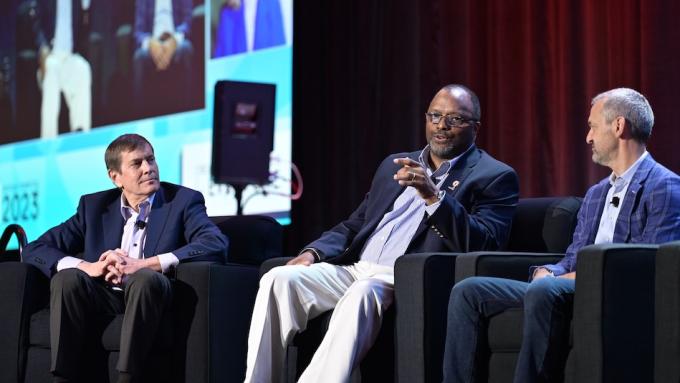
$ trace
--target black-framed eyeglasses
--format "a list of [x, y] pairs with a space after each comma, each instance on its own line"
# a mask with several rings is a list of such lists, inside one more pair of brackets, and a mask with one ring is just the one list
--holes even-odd
[[446, 126], [450, 128], [453, 127], [458, 127], [466, 124], [467, 123], [477, 123], [478, 121], [474, 119], [470, 119], [462, 117], [457, 115], [451, 114], [443, 115], [439, 113], [435, 112], [427, 112], [426, 115], [430, 122], [436, 125], [440, 123], [441, 119], [443, 118]]

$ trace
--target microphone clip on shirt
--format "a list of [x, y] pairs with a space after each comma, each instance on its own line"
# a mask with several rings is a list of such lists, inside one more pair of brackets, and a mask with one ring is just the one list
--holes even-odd
[[135, 223], [135, 227], [140, 230], [143, 230], [146, 226], [146, 222], [142, 220], [137, 220]]
[[618, 208], [620, 202], [620, 198], [618, 196], [614, 196], [610, 202], [615, 208]]

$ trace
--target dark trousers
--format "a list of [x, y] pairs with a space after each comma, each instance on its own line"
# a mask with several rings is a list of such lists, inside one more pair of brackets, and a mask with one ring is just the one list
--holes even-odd
[[101, 339], [102, 327], [98, 325], [103, 317], [124, 313], [121, 330], [119, 358], [117, 368], [121, 373], [121, 377], [134, 378], [144, 373], [144, 366], [155, 340], [162, 319], [170, 306], [172, 298], [172, 292], [170, 280], [162, 274], [148, 269], [141, 269], [128, 277], [124, 286], [124, 291], [114, 291], [99, 279], [93, 279], [80, 269], [66, 269], [57, 273], [51, 280], [50, 320], [51, 368], [54, 375], [68, 381], [81, 381], [88, 378], [81, 375], [91, 366], [83, 365], [92, 358], [86, 358], [85, 351], [92, 352], [92, 345]]
[[449, 300], [447, 331], [444, 359], [444, 382], [474, 382], [478, 375], [477, 368], [487, 368], [479, 356], [484, 354], [485, 345], [479, 344], [480, 333], [487, 331], [486, 324], [489, 318], [509, 308], [524, 308], [523, 338], [513, 381], [520, 383], [561, 381], [568, 348], [568, 337], [573, 308], [574, 280], [548, 277], [529, 283], [506, 279], [483, 277], [474, 277], [463, 280], [453, 287]]

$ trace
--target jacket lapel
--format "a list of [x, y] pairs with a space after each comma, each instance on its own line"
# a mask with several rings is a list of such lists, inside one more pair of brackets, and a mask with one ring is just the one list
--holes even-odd
[[104, 231], [104, 235], [103, 242], [104, 246], [103, 251], [120, 248], [123, 233], [124, 221], [120, 211], [121, 202], [121, 198], [115, 198], [113, 202], [108, 206], [101, 218], [102, 220], [102, 227]]
[[461, 186], [477, 164], [481, 157], [481, 154], [474, 145], [464, 156], [459, 159], [451, 170], [450, 170], [440, 189], [445, 191], [447, 195], [454, 197], [462, 187]]
[[[440, 189], [445, 191], [447, 195], [455, 198], [465, 180], [478, 162], [481, 157], [481, 153], [477, 150], [476, 146], [473, 145], [455, 164], [448, 174], [441, 186]], [[426, 217], [423, 217], [413, 237], [413, 239], [418, 238], [428, 227]], [[409, 248], [414, 242], [412, 240]]]
[[[586, 244], [593, 244], [599, 229], [599, 225], [604, 209], [606, 202], [607, 204], [606, 197], [611, 185], [608, 177], [599, 183], [588, 206], [586, 206], [586, 219], [590, 221], [587, 222], [589, 235]], [[594, 212], [588, 210], [593, 208], [597, 210]]]
[[629, 185], [620, 211], [617, 220], [613, 240], [614, 243], [628, 242], [629, 240], [631, 231], [632, 213], [635, 209], [639, 201], [638, 195], [644, 184], [655, 162], [649, 153], [646, 158], [642, 161], [633, 176]]
[[149, 216], [143, 254], [145, 258], [151, 257], [156, 255], [156, 250], [162, 233], [166, 224], [170, 208], [170, 205], [165, 203], [163, 189], [162, 187], [155, 193], [154, 201]]

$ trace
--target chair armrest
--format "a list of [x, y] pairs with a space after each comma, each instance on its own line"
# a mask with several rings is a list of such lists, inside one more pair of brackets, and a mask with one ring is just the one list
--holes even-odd
[[454, 272], [457, 253], [418, 253], [404, 255], [398, 258], [395, 265], [395, 307], [396, 311], [395, 328], [396, 332], [395, 349], [397, 375], [399, 382], [439, 382], [442, 378], [442, 364], [445, 339], [448, 303], [450, 292], [454, 282]]
[[654, 345], [654, 309], [655, 257], [658, 247], [654, 245], [607, 244], [587, 246], [580, 250], [578, 254], [576, 289], [573, 317], [573, 352], [575, 357], [574, 372], [575, 381], [582, 382], [623, 381], [634, 382], [653, 381]]
[[680, 357], [680, 241], [675, 241], [660, 246], [656, 258], [655, 309], [655, 382], [680, 382], [680, 365], [678, 361]]
[[541, 265], [554, 263], [560, 260], [564, 255], [560, 253], [541, 253], [519, 252], [508, 252], [496, 251], [490, 252], [481, 251], [462, 254], [456, 259], [456, 270], [455, 279], [456, 283], [466, 278], [474, 276], [483, 276], [504, 278], [525, 281], [529, 280], [529, 270], [531, 266]]
[[16, 262], [1, 262], [0, 267], [0, 337], [4, 345], [0, 349], [0, 381], [4, 382], [17, 381], [23, 381], [26, 355], [29, 344], [29, 321], [32, 314], [47, 306], [49, 299], [49, 279], [35, 267], [28, 264]]
[[290, 260], [294, 258], [292, 257], [275, 257], [277, 258], [272, 258], [265, 261], [264, 261], [260, 267], [260, 277], [272, 269], [272, 268], [285, 265]]
[[174, 313], [177, 323], [175, 329], [175, 351], [178, 365], [184, 365], [184, 381], [190, 382], [241, 381], [245, 378], [245, 368], [248, 331], [258, 285], [259, 276], [257, 267], [234, 264], [223, 265], [206, 262], [191, 262], [178, 264], [174, 286]]

